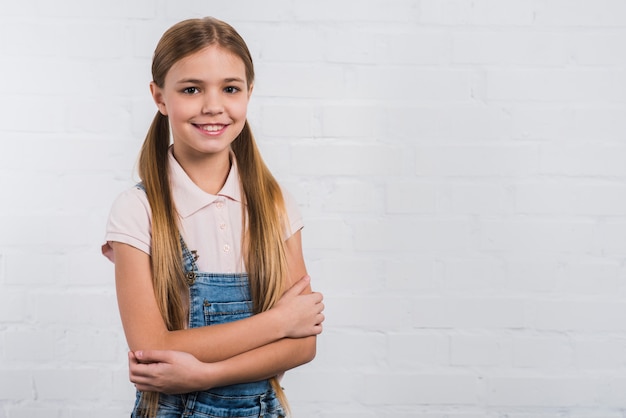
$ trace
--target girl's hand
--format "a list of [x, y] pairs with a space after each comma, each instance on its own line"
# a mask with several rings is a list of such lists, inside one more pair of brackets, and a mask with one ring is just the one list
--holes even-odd
[[167, 350], [145, 350], [143, 351], [129, 352], [129, 369], [130, 381], [135, 384], [136, 388], [141, 391], [156, 392], [168, 394], [178, 394], [210, 389], [211, 385], [207, 382], [211, 379], [211, 364], [201, 362], [192, 355], [184, 352]]
[[276, 304], [273, 309], [280, 311], [283, 320], [285, 324], [286, 337], [293, 338], [298, 338], [307, 337], [320, 334], [322, 331], [322, 323], [325, 318], [323, 314], [324, 307], [322, 294], [318, 292], [308, 293], [303, 293], [308, 289], [310, 282], [310, 276], [305, 276], [297, 282], [288, 290], [284, 294]]

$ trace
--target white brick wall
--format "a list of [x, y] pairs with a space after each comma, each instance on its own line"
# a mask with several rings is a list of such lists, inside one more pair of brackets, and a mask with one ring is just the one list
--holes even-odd
[[0, 190], [4, 191], [0, 211], [0, 418], [127, 417], [134, 393], [126, 375], [126, 347], [115, 303], [112, 265], [99, 254], [107, 213], [114, 197], [135, 180], [134, 163], [154, 108], [148, 94], [150, 56], [164, 29], [183, 18], [212, 15], [232, 23], [248, 41], [259, 73], [249, 115], [264, 155], [276, 175], [296, 196], [306, 218], [304, 242], [308, 266], [318, 289], [325, 292], [328, 318], [316, 361], [288, 374], [285, 383], [296, 417], [543, 418], [626, 418], [626, 395], [626, 3], [622, 0], [327, 0], [319, 1], [93, 0], [15, 1], [0, 2]]

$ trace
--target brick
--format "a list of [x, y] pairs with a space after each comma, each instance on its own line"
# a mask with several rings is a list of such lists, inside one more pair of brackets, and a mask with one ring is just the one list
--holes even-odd
[[94, 418], [126, 417], [134, 404], [129, 402], [116, 407], [108, 405], [99, 406], [96, 408], [92, 406], [69, 407], [69, 411], [71, 418], [77, 418], [87, 416]]
[[507, 259], [506, 264], [506, 283], [505, 288], [513, 292], [522, 294], [533, 293], [550, 293], [555, 291], [557, 287], [557, 280], [560, 276], [562, 271], [562, 266], [560, 262], [549, 256], [544, 258], [533, 255], [523, 258], [515, 258]]
[[379, 373], [365, 375], [359, 382], [358, 399], [365, 404], [376, 404], [381, 397], [391, 404], [409, 404], [413, 405], [426, 404], [472, 404], [478, 400], [479, 392], [478, 379], [472, 375], [460, 373], [437, 374], [429, 375], [421, 373]]
[[463, 181], [456, 181], [452, 183], [437, 185], [438, 195], [438, 212], [447, 215], [499, 215], [512, 212], [511, 195], [510, 189], [504, 187], [500, 184], [493, 184], [489, 182], [472, 183]]
[[61, 351], [59, 342], [60, 338], [57, 332], [43, 329], [25, 329], [16, 331], [9, 331], [5, 333], [5, 357], [9, 364], [21, 364], [50, 362], [59, 357]]
[[568, 48], [571, 52], [572, 59], [577, 65], [602, 67], [611, 66], [623, 66], [626, 62], [626, 55], [621, 47], [621, 41], [626, 34], [623, 28], [603, 28], [603, 30], [575, 32], [568, 36]]
[[354, 399], [357, 392], [357, 382], [363, 378], [361, 374], [352, 373], [347, 370], [335, 370], [337, 369], [311, 371], [307, 366], [288, 372], [285, 376], [284, 381], [280, 383], [289, 390], [289, 401], [295, 405], [299, 405], [308, 401], [319, 404], [319, 399], [323, 397], [326, 403], [331, 404], [345, 404], [346, 399]]
[[[382, 296], [376, 297], [367, 295], [353, 296], [341, 296], [325, 295], [325, 314], [328, 318], [325, 323], [331, 330], [335, 327], [357, 329], [373, 331], [386, 331], [401, 330], [413, 325], [412, 319], [413, 303], [400, 295], [392, 296]], [[376, 306], [384, 306], [384, 316], [377, 310]], [[335, 314], [340, 309], [341, 315]]]
[[[445, 220], [440, 218], [421, 220], [411, 220], [407, 221], [399, 218], [356, 222], [352, 225], [354, 230], [353, 239], [355, 248], [361, 251], [393, 251], [397, 253], [402, 253], [420, 251], [452, 251], [468, 249], [472, 241], [471, 227], [468, 221], [455, 219]], [[399, 230], [404, 232], [399, 234]]]
[[535, 3], [522, 0], [509, 1], [505, 4], [496, 0], [482, 0], [471, 2], [460, 0], [425, 0], [420, 3], [420, 22], [427, 24], [454, 25], [486, 25], [509, 26], [528, 25], [534, 22], [536, 9]]
[[34, 403], [29, 405], [24, 405], [9, 407], [7, 417], [10, 418], [69, 418], [69, 414], [60, 406], [35, 406]]
[[473, 293], [492, 292], [503, 288], [505, 280], [506, 274], [505, 264], [501, 261], [488, 259], [458, 259], [446, 260], [444, 263], [444, 276], [443, 278], [446, 289], [451, 292], [460, 292], [464, 293], [469, 291]]
[[[602, 0], [593, 3], [593, 7], [588, 3], [581, 1], [568, 2], [564, 0], [543, 3], [538, 7], [535, 20], [538, 25], [555, 26], [572, 26], [576, 27], [595, 26], [623, 26], [626, 22], [626, 8], [623, 2], [616, 0]], [[567, 6], [564, 11], [563, 6]]]
[[343, 220], [330, 218], [324, 219], [316, 219], [306, 218], [306, 231], [303, 231], [303, 244], [306, 248], [315, 249], [335, 250], [349, 248], [349, 229]]
[[341, 99], [345, 98], [346, 92], [343, 69], [338, 66], [321, 65], [320, 63], [311, 64], [299, 63], [259, 63], [255, 66], [256, 78], [254, 93], [257, 98], [274, 98], [279, 97], [283, 99]]
[[[349, 104], [325, 105], [321, 110], [320, 120], [323, 137], [336, 137], [359, 138], [359, 142], [367, 138], [371, 139], [375, 139], [386, 136], [388, 132], [388, 125], [387, 121], [389, 117], [377, 105], [373, 105], [360, 103]], [[368, 120], [368, 124], [363, 122]]]
[[58, 105], [58, 99], [50, 97], [37, 97], [38, 106], [47, 109], [38, 119], [38, 123], [32, 123], [32, 119], [27, 110], [32, 104], [33, 96], [29, 97], [25, 97], [17, 94], [6, 94], [7, 102], [0, 104], [0, 109], [3, 115], [3, 131], [10, 133], [13, 138], [19, 138], [18, 134], [26, 135], [29, 139], [35, 133], [46, 134], [64, 132], [66, 128], [65, 123], [65, 111], [64, 107]]
[[280, 25], [258, 23], [237, 25], [237, 29], [247, 43], [250, 50], [255, 50], [258, 56], [255, 62], [284, 62], [288, 63], [299, 62], [315, 62], [324, 61], [324, 56], [327, 50], [327, 44], [322, 41], [327, 31], [316, 25], [311, 26], [295, 24], [286, 24], [282, 21]]
[[622, 177], [626, 176], [626, 168], [620, 163], [626, 154], [626, 147], [618, 145], [603, 145], [595, 144], [591, 145], [579, 144], [567, 145], [563, 144], [557, 147], [556, 144], [546, 144], [541, 147], [539, 160], [540, 164], [540, 171], [542, 174], [561, 175], [568, 175], [580, 177]]
[[542, 253], [566, 253], [570, 252], [577, 253], [591, 251], [593, 247], [594, 223], [587, 221], [538, 221], [485, 221], [482, 227], [481, 248], [486, 250], [509, 251], [518, 251]]
[[61, 56], [65, 56], [82, 59], [89, 58], [96, 60], [107, 59], [119, 59], [128, 54], [128, 48], [131, 44], [130, 39], [130, 31], [128, 25], [124, 23], [108, 22], [104, 23], [96, 22], [82, 23], [84, 22], [73, 22], [65, 25], [61, 28], [62, 40], [59, 52]]
[[386, 184], [386, 212], [392, 214], [405, 213], [434, 214], [437, 210], [437, 193], [439, 186], [433, 183], [428, 183], [412, 181], [393, 181]]
[[[528, 322], [525, 303], [519, 299], [508, 297], [421, 297], [416, 299], [412, 305], [412, 321], [414, 327], [421, 328], [503, 329], [521, 329], [526, 327]], [[494, 315], [495, 311], [499, 314]]]
[[597, 379], [585, 377], [553, 377], [531, 376], [504, 376], [502, 377], [490, 377], [486, 379], [487, 388], [486, 403], [491, 406], [499, 405], [503, 406], [548, 407], [586, 407], [599, 406], [597, 398], [600, 383]]
[[156, 5], [149, 2], [140, 1], [133, 3], [129, 3], [122, 0], [113, 0], [107, 4], [95, 2], [91, 3], [82, 2], [78, 0], [65, 0], [54, 6], [47, 3], [39, 5], [37, 9], [38, 14], [46, 16], [64, 18], [78, 17], [87, 18], [119, 18], [130, 19], [135, 18], [139, 19], [146, 18], [154, 18], [156, 15]]
[[15, 401], [30, 400], [34, 400], [34, 395], [32, 371], [23, 369], [17, 370], [7, 369], [4, 365], [0, 370], [0, 400], [10, 400]]
[[292, 172], [301, 175], [319, 175], [323, 167], [323, 175], [331, 175], [338, 176], [343, 175], [360, 176], [390, 175], [401, 174], [403, 167], [397, 163], [400, 159], [401, 149], [394, 147], [374, 145], [332, 144], [325, 147], [317, 145], [293, 145], [292, 150]]
[[[34, 372], [34, 383], [38, 398], [44, 400], [61, 400], [74, 398], [84, 400], [94, 400], [100, 397], [102, 392], [111, 390], [110, 374], [96, 369], [73, 369], [61, 368], [52, 370], [45, 369], [41, 369]], [[59, 382], [65, 382], [65, 384], [59, 384]]]
[[601, 251], [608, 254], [621, 254], [626, 247], [626, 238], [621, 234], [626, 231], [626, 223], [620, 220], [616, 220], [614, 221], [610, 221], [604, 222], [598, 225], [596, 233], [596, 242], [594, 249]]
[[[343, 26], [325, 30], [324, 55], [329, 62], [338, 63], [352, 63], [373, 64], [381, 62], [391, 62], [398, 64], [440, 65], [450, 61], [449, 51], [451, 42], [449, 32], [439, 29], [431, 29], [416, 27], [412, 25], [395, 25], [393, 29], [364, 26]], [[410, 39], [411, 48], [406, 48]]]
[[336, 179], [331, 186], [330, 190], [327, 190], [325, 198], [321, 201], [323, 210], [333, 213], [361, 213], [365, 214], [378, 213], [382, 213], [384, 204], [384, 188], [369, 181]]
[[449, 146], [420, 146], [416, 148], [416, 175], [421, 176], [459, 176], [466, 177], [521, 176], [534, 174], [538, 168], [538, 149], [532, 145], [478, 145], [474, 146], [460, 145], [451, 145]]
[[382, 290], [386, 284], [386, 277], [383, 272], [383, 262], [369, 257], [350, 257], [345, 255], [340, 257], [325, 257], [319, 261], [318, 267], [313, 275], [313, 269], [309, 268], [309, 273], [317, 286], [325, 292], [336, 294], [346, 293], [346, 289], [359, 289], [364, 292], [376, 292]]
[[35, 308], [34, 317], [37, 322], [43, 324], [70, 324], [74, 326], [105, 327], [117, 326], [119, 322], [119, 315], [115, 295], [111, 292], [82, 292], [60, 293], [60, 291], [41, 291], [29, 296]]
[[129, 379], [129, 373], [125, 362], [118, 362], [116, 368], [112, 369], [112, 376], [113, 388], [110, 395], [114, 402], [119, 402], [125, 405], [126, 410], [130, 410], [136, 399], [136, 389]]
[[27, 321], [31, 318], [31, 314], [29, 306], [27, 303], [27, 296], [25, 291], [21, 290], [16, 290], [5, 288], [0, 293], [0, 324], [5, 323], [18, 323]]
[[557, 288], [558, 293], [565, 295], [572, 295], [589, 296], [593, 295], [611, 297], [620, 293], [623, 272], [622, 267], [616, 262], [607, 261], [593, 262], [578, 261], [565, 264], [561, 269], [559, 276], [559, 282]]
[[[67, 263], [65, 258], [56, 254], [47, 254], [41, 253], [36, 257], [26, 251], [20, 252], [16, 251], [6, 255], [6, 283], [12, 285], [24, 285], [28, 284], [49, 285], [63, 285], [66, 281], [68, 270]], [[42, 274], [28, 274], [26, 279], [25, 274], [28, 270], [42, 272]]]
[[551, 183], [522, 183], [515, 186], [514, 191], [515, 209], [517, 213], [526, 214], [579, 215], [614, 216], [621, 216], [626, 210], [626, 187], [618, 184], [597, 184], [578, 181], [574, 183], [555, 182]]
[[602, 391], [599, 395], [599, 404], [605, 407], [622, 408], [626, 405], [626, 400], [620, 395], [626, 388], [626, 379], [618, 375], [616, 376], [610, 376], [604, 379], [603, 380]]
[[450, 338], [450, 366], [493, 366], [491, 367], [506, 365], [508, 360], [506, 350], [501, 341], [496, 336], [488, 334], [484, 335], [470, 334], [472, 335], [452, 335]]
[[413, 294], [416, 292], [422, 293], [436, 290], [439, 285], [439, 278], [437, 274], [439, 264], [434, 257], [413, 255], [409, 260], [406, 256], [395, 260], [385, 260], [384, 275], [386, 283], [386, 287], [390, 290], [394, 290], [400, 292], [407, 292]]
[[283, 22], [293, 20], [293, 4], [288, 0], [271, 0], [264, 4], [264, 7], [256, 7], [251, 5], [241, 6], [246, 3], [220, 3], [212, 4], [208, 8], [206, 2], [201, 0], [190, 0], [180, 5], [166, 3], [162, 8], [162, 14], [168, 17], [172, 24], [180, 20], [186, 19], [191, 16], [196, 17], [200, 17], [209, 15], [217, 17], [230, 23], [238, 29], [245, 22]]
[[[384, 117], [386, 122], [384, 127], [393, 126], [394, 137], [414, 143], [427, 143], [436, 142], [440, 144], [444, 141], [450, 141], [457, 145], [478, 142], [507, 140], [512, 137], [512, 123], [510, 111], [504, 109], [480, 105], [474, 103], [468, 104], [445, 103], [438, 105], [418, 106], [414, 105], [390, 106], [386, 109]], [[406, 121], [414, 121], [407, 124]]]
[[[437, 104], [450, 102], [463, 103], [469, 103], [473, 97], [477, 74], [474, 70], [453, 68], [449, 69], [415, 68], [411, 66], [357, 66], [349, 72], [344, 94], [345, 98], [364, 100], [376, 99], [410, 104], [433, 103]], [[401, 83], [402, 88], [391, 88], [398, 83]]]
[[315, 108], [310, 106], [278, 105], [267, 104], [263, 106], [260, 113], [261, 127], [260, 132], [263, 136], [296, 138], [309, 137], [314, 137], [320, 135], [319, 117]]
[[448, 366], [451, 348], [449, 338], [443, 334], [428, 332], [404, 332], [390, 333], [387, 338], [388, 342], [388, 361], [391, 368], [400, 371], [410, 369], [414, 370], [420, 367]]
[[487, 101], [541, 102], [556, 102], [623, 103], [626, 99], [626, 89], [616, 88], [626, 76], [622, 70], [602, 69], [509, 69], [505, 70], [488, 70], [487, 75]]
[[[346, 359], [350, 359], [350, 366], [356, 370], [369, 368], [373, 366], [380, 367], [384, 365], [387, 361], [386, 340], [384, 334], [358, 331], [350, 332], [338, 332], [331, 330], [325, 332], [323, 337], [318, 338], [317, 343], [317, 351], [315, 363], [324, 368], [328, 367], [340, 370], [346, 366]], [[364, 351], [362, 347], [369, 347]]]
[[571, 367], [573, 363], [573, 356], [574, 352], [571, 341], [565, 336], [548, 336], [544, 337], [536, 336], [530, 336], [526, 337], [515, 337], [512, 342], [513, 354], [513, 366], [523, 368], [531, 368], [543, 370], [564, 369]]
[[400, 22], [412, 20], [418, 12], [418, 3], [414, 0], [399, 0], [392, 3], [385, 2], [384, 0], [368, 0], [368, 7], [356, 7], [348, 2], [338, 4], [330, 0], [323, 0], [315, 4], [297, 2], [294, 6], [294, 15], [297, 20], [307, 21], [316, 20], [346, 22], [344, 21], [387, 22]]
[[63, 357], [68, 359], [74, 362], [88, 364], [96, 360], [100, 363], [108, 363], [115, 364], [119, 359], [117, 354], [125, 351], [126, 344], [122, 345], [119, 337], [123, 334], [121, 329], [108, 331], [104, 331], [97, 329], [86, 330], [78, 329], [69, 329], [65, 333], [62, 343]]
[[[78, 98], [68, 105], [67, 131], [71, 132], [101, 134], [115, 135], [121, 137], [130, 135], [131, 130], [131, 123], [130, 105], [127, 99], [116, 98], [111, 100], [104, 101], [100, 98], [98, 99]], [[102, 124], [102, 120], [113, 120], [117, 123]]]
[[567, 63], [569, 58], [566, 40], [566, 36], [561, 32], [545, 31], [541, 32], [525, 29], [519, 30], [477, 30], [457, 32], [453, 33], [452, 50], [452, 62], [462, 64], [474, 64], [525, 67], [546, 67], [563, 66]]
[[572, 343], [574, 350], [574, 361], [577, 368], [587, 370], [615, 370], [623, 365], [626, 360], [626, 339], [622, 336], [579, 336], [572, 338]]
[[626, 304], [620, 301], [602, 300], [535, 300], [529, 305], [530, 315], [530, 325], [537, 330], [551, 331], [606, 332], [623, 332], [626, 326], [618, 320], [626, 311]]

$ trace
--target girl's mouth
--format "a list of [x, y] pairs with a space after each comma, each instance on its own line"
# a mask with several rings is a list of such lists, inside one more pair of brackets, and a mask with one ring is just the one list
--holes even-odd
[[194, 126], [201, 131], [206, 134], [211, 135], [219, 135], [224, 132], [228, 125], [220, 124], [206, 124], [202, 125], [196, 124]]

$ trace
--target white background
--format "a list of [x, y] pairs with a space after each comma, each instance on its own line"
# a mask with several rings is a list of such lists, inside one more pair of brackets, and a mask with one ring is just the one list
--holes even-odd
[[100, 253], [106, 218], [114, 197], [137, 180], [133, 166], [155, 108], [148, 94], [150, 58], [159, 37], [172, 24], [184, 18], [213, 15], [234, 25], [248, 42], [256, 63], [257, 81], [249, 116], [263, 153], [274, 174], [297, 198], [305, 216], [304, 251], [315, 288], [325, 293], [327, 321], [314, 362], [288, 374], [284, 382], [296, 418], [417, 417], [423, 418], [626, 417], [626, 2], [619, 0], [321, 0], [317, 1], [3, 0], [0, 4], [0, 418], [128, 417], [134, 393], [126, 373], [126, 345], [117, 314], [112, 265]]

